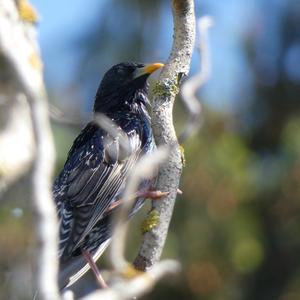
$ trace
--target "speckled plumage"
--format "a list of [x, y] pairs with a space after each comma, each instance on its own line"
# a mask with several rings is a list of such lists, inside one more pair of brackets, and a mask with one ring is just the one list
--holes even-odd
[[[73, 275], [88, 268], [85, 262], [75, 263], [75, 268], [69, 268], [77, 259], [81, 258], [81, 250], [88, 250], [91, 254], [96, 256], [101, 254], [106, 246], [111, 234], [111, 217], [115, 210], [109, 210], [110, 206], [116, 201], [121, 199], [129, 172], [141, 155], [152, 151], [154, 145], [149, 116], [145, 108], [148, 104], [147, 91], [147, 79], [150, 74], [146, 73], [135, 78], [137, 71], [145, 66], [141, 64], [123, 63], [111, 68], [103, 78], [96, 95], [94, 109], [95, 113], [103, 113], [114, 122], [117, 129], [127, 135], [130, 148], [125, 151], [117, 137], [113, 137], [93, 122], [86, 125], [74, 142], [62, 171], [54, 182], [53, 193], [56, 204], [60, 222], [59, 249], [61, 280], [60, 285], [65, 286]], [[143, 204], [144, 199], [137, 199], [131, 213], [135, 213]], [[150, 186], [150, 182], [144, 182], [144, 187]]]

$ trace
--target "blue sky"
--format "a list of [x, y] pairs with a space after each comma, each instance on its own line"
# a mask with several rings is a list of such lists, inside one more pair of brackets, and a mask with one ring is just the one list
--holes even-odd
[[36, 8], [40, 16], [40, 21], [38, 27], [40, 44], [45, 66], [45, 76], [48, 84], [61, 87], [65, 84], [72, 78], [75, 66], [78, 59], [78, 53], [71, 48], [72, 41], [77, 37], [75, 36], [83, 33], [86, 28], [91, 25], [91, 21], [95, 18], [100, 5], [105, 4], [105, 0], [101, 1], [97, 0], [82, 0], [64, 1], [56, 2], [49, 0], [31, 0], [31, 2]]
[[[237, 82], [244, 83], [247, 97], [251, 97], [251, 74], [248, 69], [249, 67], [240, 44], [241, 39], [253, 24], [259, 14], [257, 1], [239, 0], [229, 0], [226, 4], [226, 9], [224, 12], [224, 2], [218, 0], [205, 2], [196, 0], [196, 11], [199, 16], [201, 11], [211, 13], [215, 20], [215, 24], [211, 31], [212, 67], [212, 78], [203, 90], [203, 94], [206, 101], [217, 109], [225, 110], [231, 110], [232, 106], [238, 105], [249, 99], [242, 99], [238, 96], [239, 91], [236, 87]], [[69, 83], [76, 69], [80, 54], [72, 46], [72, 42], [90, 26], [93, 26], [93, 22], [96, 18], [99, 10], [99, 5], [105, 5], [107, 0], [86, 0], [60, 1], [58, 6], [54, 1], [46, 0], [31, 0], [32, 4], [36, 7], [41, 17], [41, 21], [39, 25], [39, 38], [43, 57], [45, 65], [45, 77], [49, 86], [56, 88], [60, 88]], [[198, 55], [194, 55], [192, 72], [196, 70], [199, 59]], [[166, 32], [166, 41], [170, 40], [171, 34]], [[168, 17], [165, 22], [171, 22]]]

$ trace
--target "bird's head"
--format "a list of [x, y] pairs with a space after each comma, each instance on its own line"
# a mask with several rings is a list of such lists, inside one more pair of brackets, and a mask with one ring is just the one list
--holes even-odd
[[157, 63], [145, 65], [146, 64], [127, 62], [129, 63], [121, 63], [114, 66], [107, 71], [103, 78], [97, 91], [94, 106], [94, 112], [107, 112], [114, 110], [124, 109], [135, 103], [148, 101], [147, 98], [147, 93], [148, 89], [147, 78], [155, 71], [164, 65], [160, 63]]

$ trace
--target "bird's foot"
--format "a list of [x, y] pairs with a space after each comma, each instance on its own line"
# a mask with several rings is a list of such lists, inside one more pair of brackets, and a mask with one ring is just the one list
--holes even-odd
[[146, 191], [141, 191], [137, 192], [136, 197], [147, 198], [154, 200], [158, 200], [169, 195], [170, 192], [163, 192], [159, 190], [148, 190]]
[[[170, 192], [163, 192], [159, 190], [148, 190], [146, 191], [138, 191], [135, 196], [137, 198], [146, 198], [154, 200], [158, 200], [169, 195]], [[112, 203], [107, 209], [105, 213], [107, 214], [114, 210], [116, 208], [123, 204], [123, 200], [121, 199], [119, 199]], [[177, 189], [177, 194], [182, 194], [182, 191], [179, 189]]]
[[155, 227], [157, 226], [159, 219], [159, 213], [156, 209], [152, 209], [154, 210], [151, 210], [146, 219], [142, 222], [141, 229], [143, 234], [150, 231], [151, 230]]
[[108, 286], [102, 276], [99, 269], [94, 261], [92, 255], [88, 252], [90, 251], [82, 249], [82, 254], [85, 259], [89, 265], [96, 278], [97, 281], [101, 288], [108, 288]]
[[[137, 198], [148, 198], [153, 200], [157, 200], [169, 195], [169, 192], [164, 192], [157, 190], [148, 190], [146, 191], [138, 191], [135, 196]], [[120, 200], [117, 200], [110, 205], [106, 211], [106, 214], [109, 213], [116, 208], [123, 204], [123, 199], [118, 199]]]
[[[136, 197], [147, 198], [154, 200], [158, 200], [167, 196], [171, 193], [169, 192], [163, 192], [159, 190], [149, 190], [145, 191], [138, 191], [136, 195]], [[181, 195], [184, 193], [179, 189], [177, 189], [177, 194]]]

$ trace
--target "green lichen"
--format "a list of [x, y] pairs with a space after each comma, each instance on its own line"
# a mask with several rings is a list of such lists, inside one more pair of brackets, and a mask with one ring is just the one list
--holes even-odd
[[148, 232], [157, 226], [159, 219], [159, 213], [158, 211], [154, 209], [149, 213], [147, 217], [143, 222], [141, 228], [143, 234], [146, 234], [144, 233]]
[[181, 145], [180, 144], [179, 148], [181, 156], [181, 159], [183, 167], [185, 167], [186, 163], [185, 156], [185, 151], [183, 146]]
[[153, 92], [154, 94], [162, 97], [166, 97], [175, 96], [178, 94], [179, 90], [179, 89], [176, 83], [173, 81], [169, 79], [162, 82], [158, 81], [154, 87]]

